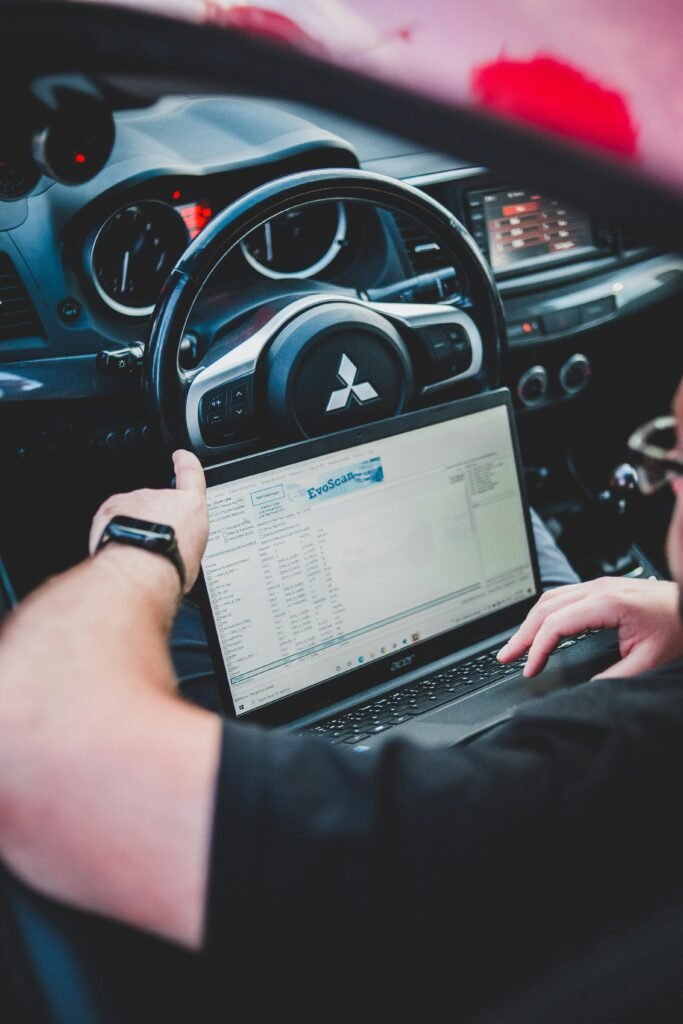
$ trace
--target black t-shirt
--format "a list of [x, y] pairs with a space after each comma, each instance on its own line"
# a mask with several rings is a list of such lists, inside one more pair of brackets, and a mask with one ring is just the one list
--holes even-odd
[[225, 727], [217, 791], [207, 915], [207, 952], [221, 963], [232, 992], [248, 993], [251, 1010], [294, 1002], [311, 1010], [365, 1013], [370, 1005], [394, 1013], [419, 1007], [429, 1014], [447, 998], [453, 1020], [463, 1019], [592, 946], [601, 943], [683, 895], [683, 843], [680, 837], [680, 789], [683, 778], [683, 664], [635, 679], [594, 681], [529, 703], [507, 723], [460, 747], [427, 751], [398, 740], [376, 752], [360, 754], [324, 743], [228, 722]]

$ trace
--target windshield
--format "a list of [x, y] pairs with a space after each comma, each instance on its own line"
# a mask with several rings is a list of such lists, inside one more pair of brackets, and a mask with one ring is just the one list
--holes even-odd
[[683, 35], [683, 4], [678, 0], [600, 0], [574, 0], [571, 5], [522, 0], [425, 0], [418, 5], [412, 0], [267, 0], [262, 5], [230, 0], [119, 0], [119, 5], [255, 33], [326, 60], [456, 106], [485, 111], [571, 139], [645, 172], [648, 177], [679, 191], [683, 186], [683, 92], [679, 43]]

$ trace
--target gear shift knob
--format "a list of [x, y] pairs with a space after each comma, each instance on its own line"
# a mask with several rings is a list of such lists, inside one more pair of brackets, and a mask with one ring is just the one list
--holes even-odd
[[627, 510], [631, 498], [638, 490], [638, 478], [636, 469], [630, 463], [620, 463], [613, 471], [606, 489], [599, 496], [601, 501], [615, 505], [618, 514], [623, 515]]
[[630, 463], [621, 463], [614, 470], [608, 486], [615, 494], [630, 493], [638, 489], [638, 475], [636, 470]]

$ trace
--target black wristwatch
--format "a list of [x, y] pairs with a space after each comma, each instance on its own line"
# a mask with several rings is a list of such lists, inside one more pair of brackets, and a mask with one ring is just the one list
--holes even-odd
[[186, 576], [184, 564], [178, 548], [174, 529], [170, 526], [122, 515], [118, 515], [112, 518], [105, 528], [97, 545], [97, 551], [107, 544], [114, 542], [139, 547], [150, 552], [162, 555], [169, 559], [175, 567], [180, 578], [181, 590], [185, 591]]

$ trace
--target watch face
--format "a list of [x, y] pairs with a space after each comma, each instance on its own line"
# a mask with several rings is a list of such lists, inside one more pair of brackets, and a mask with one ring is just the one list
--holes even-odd
[[165, 524], [161, 524], [126, 516], [119, 515], [113, 518], [108, 525], [107, 530], [111, 538], [136, 537], [142, 543], [148, 542], [153, 545], [159, 545], [163, 546], [169, 544], [174, 540], [175, 534], [173, 528]]

